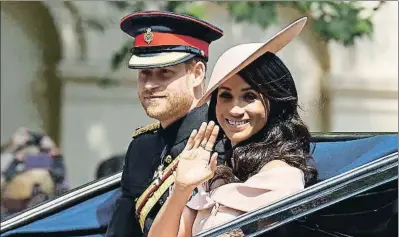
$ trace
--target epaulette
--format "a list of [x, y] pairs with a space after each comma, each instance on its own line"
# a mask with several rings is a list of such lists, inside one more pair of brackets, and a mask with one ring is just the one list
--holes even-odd
[[159, 122], [155, 122], [155, 123], [150, 124], [136, 129], [132, 136], [133, 140], [134, 139], [140, 135], [150, 132], [151, 132], [159, 128], [160, 127], [160, 123]]

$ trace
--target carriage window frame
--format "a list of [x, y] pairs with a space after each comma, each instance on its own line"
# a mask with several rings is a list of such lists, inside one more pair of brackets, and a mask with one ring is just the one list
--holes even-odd
[[6, 218], [1, 224], [0, 234], [2, 234], [30, 223], [38, 219], [48, 216], [47, 214], [56, 212], [61, 211], [75, 205], [76, 203], [80, 203], [94, 197], [98, 194], [103, 194], [119, 186], [122, 175], [122, 172], [97, 180], [91, 182], [84, 185], [71, 190], [56, 198], [42, 203], [37, 206], [32, 207], [28, 209], [21, 213], [16, 214]]
[[395, 152], [379, 159], [324, 181], [309, 187], [301, 192], [286, 198], [280, 200], [272, 204], [249, 213], [244, 214], [229, 222], [198, 234], [194, 237], [217, 236], [235, 229], [241, 228], [246, 229], [246, 236], [257, 236], [277, 228], [305, 216], [366, 191], [378, 186], [389, 182], [398, 179], [398, 152]]

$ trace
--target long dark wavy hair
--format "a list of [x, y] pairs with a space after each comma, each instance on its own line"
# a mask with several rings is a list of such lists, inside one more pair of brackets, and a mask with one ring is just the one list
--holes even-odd
[[[222, 165], [218, 167], [214, 176], [208, 183], [208, 191], [224, 184], [234, 182], [244, 182], [250, 177], [258, 173], [264, 165], [273, 160], [280, 160], [285, 162], [290, 165], [299, 169], [304, 173], [306, 186], [310, 185], [316, 182], [317, 176], [317, 171], [311, 163], [313, 159], [310, 150], [310, 132], [298, 114], [298, 99], [297, 92], [294, 81], [290, 72], [281, 60], [273, 53], [268, 52], [263, 55], [247, 66], [238, 73], [252, 88], [261, 94], [270, 103], [269, 112], [265, 126], [256, 134], [232, 147], [231, 142], [227, 139], [225, 143], [226, 155], [226, 165]], [[217, 90], [212, 93], [209, 108], [208, 119], [213, 121], [217, 124], [216, 114]], [[225, 136], [221, 127], [221, 136]]]

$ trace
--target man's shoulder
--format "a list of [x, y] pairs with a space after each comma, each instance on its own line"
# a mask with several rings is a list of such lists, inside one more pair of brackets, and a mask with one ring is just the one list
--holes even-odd
[[138, 128], [133, 132], [132, 137], [133, 140], [136, 140], [145, 135], [148, 135], [153, 134], [160, 128], [160, 124], [159, 122], [155, 122]]

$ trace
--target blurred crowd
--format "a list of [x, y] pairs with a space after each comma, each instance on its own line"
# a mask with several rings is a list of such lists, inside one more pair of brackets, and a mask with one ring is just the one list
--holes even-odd
[[21, 211], [40, 203], [62, 194], [69, 189], [66, 177], [66, 172], [63, 155], [58, 147], [50, 137], [44, 133], [32, 131], [26, 128], [19, 128], [14, 134], [8, 143], [2, 146], [1, 155], [1, 219], [7, 216]]
[[[45, 133], [31, 130], [27, 128], [19, 128], [13, 135], [9, 142], [1, 147], [1, 219], [24, 210], [33, 206], [61, 195], [69, 190], [69, 186], [67, 182], [67, 174], [63, 156], [59, 148], [51, 138]], [[100, 162], [97, 167], [95, 175], [95, 179], [99, 179], [117, 173], [123, 169], [124, 154], [116, 154]]]

